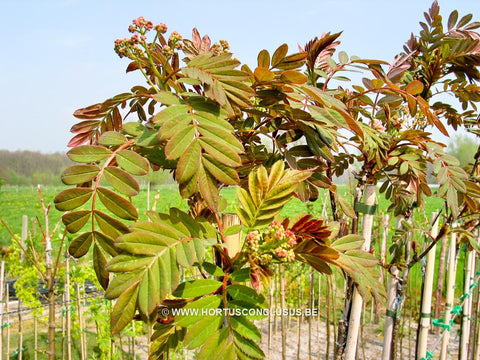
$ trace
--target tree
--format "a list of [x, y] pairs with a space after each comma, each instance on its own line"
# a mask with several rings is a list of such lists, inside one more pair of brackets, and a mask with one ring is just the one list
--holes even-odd
[[[426, 180], [427, 163], [432, 163], [440, 186], [439, 195], [445, 199], [452, 219], [478, 208], [479, 186], [443, 152], [443, 145], [433, 140], [425, 129], [431, 125], [448, 134], [439, 116], [443, 114], [452, 126], [459, 127], [474, 115], [472, 110], [460, 114], [444, 104], [428, 104], [429, 95], [443, 76], [430, 78], [413, 69], [428, 69], [439, 55], [422, 59], [421, 44], [411, 40], [409, 54], [399, 57], [386, 71], [384, 61], [360, 59], [339, 51], [338, 62], [333, 59], [340, 34], [326, 34], [309, 42], [299, 53], [289, 55], [285, 43], [272, 53], [261, 50], [254, 70], [234, 59], [225, 40], [213, 45], [208, 35], [203, 37], [194, 28], [191, 41], [174, 32], [167, 37], [165, 24], [156, 25], [140, 17], [129, 27], [132, 37], [114, 42], [117, 54], [130, 60], [127, 71], [141, 71], [148, 83], [99, 103], [76, 111], [74, 115], [82, 121], [73, 126], [68, 157], [78, 164], [66, 169], [62, 177], [64, 184], [76, 186], [59, 193], [55, 199], [57, 209], [68, 212], [61, 219], [70, 233], [81, 233], [71, 243], [69, 251], [72, 256], [83, 257], [93, 248], [94, 269], [108, 299], [117, 299], [111, 317], [111, 332], [119, 332], [136, 317], [155, 329], [152, 339], [151, 358], [162, 359], [182, 341], [188, 348], [200, 348], [199, 359], [208, 359], [214, 351], [221, 358], [256, 359], [265, 356], [255, 341], [259, 340], [258, 330], [241, 312], [232, 314], [231, 310], [265, 306], [261, 291], [269, 282], [273, 265], [297, 261], [306, 263], [322, 273], [331, 273], [330, 264], [343, 269], [363, 297], [384, 295], [374, 270], [378, 260], [367, 250], [360, 250], [365, 239], [357, 235], [359, 214], [374, 211], [360, 204], [364, 188], [383, 180], [381, 190], [392, 203], [391, 210], [398, 214], [409, 213], [415, 201], [419, 206], [431, 192]], [[167, 214], [148, 211], [149, 222], [138, 221], [138, 212], [129, 199], [140, 191], [134, 176], [146, 175], [150, 169], [171, 171], [183, 198], [188, 200], [188, 213], [174, 208]], [[475, 75], [478, 58], [474, 50], [477, 43], [469, 20], [461, 20], [455, 29], [455, 42], [461, 43], [441, 70], [442, 75], [456, 75], [459, 80], [443, 79], [445, 86], [459, 98], [465, 108], [475, 100], [478, 92], [465, 82], [461, 74]], [[315, 201], [320, 189], [329, 191], [333, 222], [305, 215], [292, 219], [278, 219], [279, 211], [294, 195], [304, 201]], [[238, 226], [223, 228], [220, 188], [236, 185], [239, 204], [237, 213], [247, 233], [240, 252], [234, 254], [228, 246], [227, 236], [240, 231]], [[355, 161], [361, 166], [356, 175], [358, 183], [353, 206], [338, 193], [331, 179], [344, 173]], [[364, 72], [363, 87], [355, 84], [349, 90], [337, 84], [346, 78], [339, 73], [351, 69]], [[196, 309], [217, 314], [209, 317], [163, 316], [177, 308]], [[188, 270], [197, 266], [204, 278], [179, 282], [180, 269]], [[451, 35], [437, 32], [424, 36], [446, 46], [452, 43]], [[438, 27], [435, 2], [428, 18]], [[101, 201], [111, 214], [98, 210], [96, 201]], [[213, 249], [216, 257], [210, 260], [207, 249]], [[266, 137], [272, 146], [261, 143]], [[408, 55], [418, 50], [419, 56]], [[114, 191], [104, 186], [105, 180]]]

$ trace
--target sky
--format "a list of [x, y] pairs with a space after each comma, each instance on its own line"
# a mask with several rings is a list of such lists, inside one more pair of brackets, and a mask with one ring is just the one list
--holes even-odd
[[[170, 31], [175, 30], [189, 39], [193, 27], [197, 27], [201, 35], [208, 34], [214, 42], [225, 38], [229, 43], [236, 58], [254, 68], [258, 52], [265, 48], [272, 53], [280, 44], [287, 43], [292, 53], [311, 39], [324, 33], [342, 31], [340, 50], [364, 58], [373, 58], [392, 61], [412, 32], [416, 34], [421, 30], [418, 22], [423, 20], [423, 14], [431, 5], [431, 0], [319, 0], [315, 1], [257, 0], [147, 1], [99, 0], [0, 0], [0, 31], [3, 35], [0, 55], [0, 149], [41, 151], [45, 153], [64, 152], [71, 137], [69, 128], [78, 121], [72, 115], [75, 110], [104, 100], [144, 82], [136, 73], [124, 73], [129, 61], [117, 57], [113, 49], [115, 39], [129, 36], [127, 29], [133, 19], [142, 16], [156, 24], [165, 23]], [[480, 5], [478, 0], [439, 0], [440, 9], [445, 21], [452, 10], [457, 9], [461, 16], [472, 12], [476, 21], [480, 20]]]

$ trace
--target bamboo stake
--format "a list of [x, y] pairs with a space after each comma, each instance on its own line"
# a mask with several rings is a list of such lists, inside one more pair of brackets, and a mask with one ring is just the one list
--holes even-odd
[[327, 342], [325, 358], [327, 360], [329, 359], [329, 355], [331, 348], [330, 349], [331, 335], [330, 323], [331, 321], [330, 317], [331, 311], [331, 292], [332, 294], [331, 287], [331, 275], [328, 275], [327, 278], [326, 299], [326, 338]]
[[[270, 358], [271, 345], [272, 339], [272, 333], [273, 329], [272, 316], [271, 311], [269, 311], [268, 316], [268, 330], [267, 351], [267, 358]], [[271, 287], [270, 285], [269, 300], [269, 308], [272, 309], [274, 293], [274, 289], [275, 281], [273, 281]]]
[[38, 321], [37, 316], [34, 315], [34, 360], [37, 360], [38, 358]]
[[[310, 275], [309, 299], [308, 304], [309, 311], [312, 311], [314, 304], [315, 290], [314, 285], [314, 272], [315, 271], [311, 270]], [[311, 315], [308, 318], [308, 359], [311, 360], [312, 348], [312, 320], [313, 314], [309, 314]]]
[[69, 260], [68, 255], [65, 260], [65, 299], [66, 321], [66, 352], [67, 360], [71, 360], [72, 356], [71, 351], [71, 324], [70, 301], [70, 271]]
[[[383, 227], [380, 255], [381, 264], [386, 264], [387, 260], [387, 249], [388, 231], [390, 219], [390, 216], [387, 214], [383, 216], [382, 229]], [[379, 280], [383, 285], [385, 282], [385, 278], [384, 269], [382, 266], [380, 269], [380, 276]]]
[[[470, 332], [470, 318], [472, 305], [472, 301], [471, 297], [466, 297], [463, 307], [462, 319], [460, 345], [460, 349], [459, 360], [468, 360], [468, 352]], [[474, 254], [474, 250], [468, 251], [465, 263], [466, 269], [465, 273], [464, 288], [464, 293], [467, 294], [470, 290], [471, 281], [474, 261], [475, 259]]]
[[391, 274], [387, 292], [387, 312], [385, 322], [384, 338], [382, 354], [382, 360], [389, 360], [391, 357], [391, 350], [392, 346], [393, 332], [394, 320], [396, 316], [396, 295], [399, 279], [399, 271], [396, 266], [392, 266], [390, 270]]
[[18, 360], [22, 360], [23, 354], [23, 320], [21, 308], [22, 307], [22, 303], [21, 299], [18, 299], [18, 322], [19, 320], [18, 329]]
[[[426, 357], [428, 333], [430, 327], [431, 307], [435, 266], [436, 248], [435, 244], [428, 253], [425, 260], [427, 261], [423, 286], [421, 310], [419, 324], [417, 343], [417, 358], [420, 359]], [[438, 218], [437, 213], [432, 213], [432, 220], [436, 220], [432, 227], [431, 235], [434, 239], [438, 233]]]
[[[475, 341], [476, 331], [475, 327], [476, 323], [476, 313], [477, 305], [474, 312], [474, 304], [478, 304], [478, 297], [477, 295], [478, 291], [475, 292], [474, 293], [470, 287], [471, 299], [470, 298], [471, 303], [470, 316], [470, 324], [469, 343], [468, 354], [473, 354], [475, 346]], [[471, 267], [470, 280], [470, 284], [472, 285], [474, 281], [475, 276], [476, 262], [476, 255], [474, 254]]]
[[[355, 289], [353, 296], [346, 344], [344, 360], [355, 360], [358, 338], [363, 300], [357, 289]], [[368, 251], [370, 248], [373, 220], [373, 215], [364, 213], [362, 223], [362, 236], [364, 237], [365, 241], [361, 248], [363, 250]], [[376, 185], [368, 184], [365, 189], [365, 204], [372, 207], [375, 203], [376, 191]]]
[[[297, 360], [301, 360], [301, 331], [302, 315], [298, 315], [297, 320]], [[301, 291], [301, 285], [302, 277], [300, 276], [298, 277], [297, 296], [297, 308], [301, 310], [301, 306], [303, 298], [303, 294]]]
[[133, 334], [132, 339], [132, 359], [135, 360], [136, 358], [136, 333], [135, 322], [136, 321], [132, 320], [132, 330]]
[[[27, 215], [23, 215], [22, 218], [22, 222], [21, 239], [21, 243], [23, 248], [25, 248], [26, 241], [28, 237], [28, 217]], [[23, 251], [20, 254], [20, 259], [22, 263], [23, 263], [25, 259], [25, 255]]]
[[283, 313], [283, 309], [285, 308], [285, 285], [284, 268], [283, 264], [279, 264], [280, 272], [280, 290], [281, 310], [282, 308], [281, 317], [281, 330], [282, 352], [282, 360], [286, 360], [287, 359], [286, 354], [287, 349], [286, 348], [286, 321], [285, 317]]
[[0, 340], [0, 360], [3, 360], [3, 338], [4, 332], [3, 328], [4, 306], [4, 296], [3, 292], [4, 288], [4, 280], [5, 262], [1, 260], [0, 269], [0, 325], [1, 329]]
[[[441, 248], [437, 273], [438, 274], [437, 281], [437, 286], [435, 296], [435, 305], [434, 318], [440, 318], [441, 314], [441, 307], [442, 303], [444, 282], [445, 270], [445, 266], [447, 245], [448, 237], [444, 236], [441, 242]], [[437, 335], [441, 332], [439, 327], [435, 327], [434, 331]]]
[[7, 325], [6, 328], [6, 349], [7, 359], [9, 358], [10, 348], [10, 330], [9, 321], [10, 323], [9, 316], [9, 289], [8, 284], [6, 284], [5, 289], [6, 289], [5, 294], [5, 311], [6, 317], [5, 321]]
[[[225, 236], [225, 242], [227, 246], [227, 250], [228, 254], [232, 259], [241, 251], [242, 243], [241, 241], [242, 237], [242, 231], [239, 231], [238, 233], [227, 236]], [[222, 216], [222, 225], [224, 229], [226, 229], [234, 225], [240, 225], [240, 218], [236, 214], [230, 213], [224, 213]]]
[[77, 282], [75, 285], [76, 286], [76, 290], [77, 298], [76, 299], [78, 318], [80, 330], [80, 344], [81, 360], [86, 360], [86, 337], [84, 320], [83, 315], [82, 306], [80, 298], [81, 294], [80, 290], [80, 286]]

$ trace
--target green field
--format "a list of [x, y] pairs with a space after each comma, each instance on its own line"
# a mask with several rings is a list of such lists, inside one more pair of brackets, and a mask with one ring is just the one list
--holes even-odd
[[[14, 233], [20, 234], [21, 228], [22, 216], [26, 214], [32, 223], [38, 217], [43, 227], [44, 221], [41, 205], [38, 197], [37, 187], [5, 187], [0, 190], [0, 213]], [[154, 197], [158, 190], [160, 196], [157, 205], [157, 211], [168, 212], [169, 207], [176, 207], [187, 210], [186, 200], [182, 200], [175, 185], [152, 186], [148, 202], [146, 186], [142, 188], [140, 194], [132, 199], [139, 212], [141, 218], [145, 220], [145, 213], [148, 203], [151, 208], [154, 201]], [[312, 204], [308, 205], [295, 198], [282, 209], [282, 216], [290, 217], [303, 212], [311, 212], [317, 215], [321, 213], [326, 194], [321, 193], [318, 200]], [[51, 204], [50, 219], [51, 228], [59, 221], [62, 214], [54, 208], [53, 202], [54, 196], [65, 188], [59, 187], [41, 187], [42, 193], [46, 204]], [[425, 212], [417, 213], [417, 220], [421, 221], [426, 217], [430, 218], [431, 212], [440, 209], [442, 205], [442, 200], [433, 197], [428, 200]], [[235, 188], [227, 188], [222, 191], [222, 195], [227, 201], [226, 212], [234, 212], [236, 204]], [[0, 244], [6, 245], [10, 243], [10, 236], [6, 228], [1, 225], [0, 230]], [[389, 203], [380, 195], [378, 214], [386, 213]], [[346, 197], [349, 192], [346, 185], [340, 188], [340, 193]], [[89, 208], [87, 203], [84, 208]]]

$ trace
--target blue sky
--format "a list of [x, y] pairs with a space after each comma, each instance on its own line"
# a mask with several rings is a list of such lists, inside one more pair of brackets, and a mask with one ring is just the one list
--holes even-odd
[[[365, 58], [377, 58], [389, 61], [400, 51], [411, 32], [418, 33], [423, 14], [431, 5], [431, 1], [419, 0], [405, 0], [401, 1], [373, 0], [262, 1], [245, 0], [241, 1], [217, 0], [191, 1], [58, 0], [0, 0], [0, 31], [3, 35], [0, 62], [0, 97], [1, 101], [0, 138], [0, 149], [19, 150], [38, 150], [44, 152], [65, 151], [70, 136], [69, 129], [76, 121], [72, 114], [76, 109], [102, 101], [118, 93], [126, 91], [143, 80], [135, 74], [125, 74], [126, 60], [118, 58], [113, 49], [114, 39], [129, 36], [127, 29], [133, 18], [141, 16], [156, 23], [164, 22], [170, 30], [176, 30], [186, 37], [190, 37], [192, 28], [197, 27], [201, 34], [209, 34], [213, 41], [228, 40], [232, 51], [242, 62], [254, 66], [258, 52], [265, 48], [270, 51], [287, 42], [292, 52], [312, 38], [326, 32], [342, 31], [340, 50]], [[458, 9], [460, 14], [473, 13], [475, 20], [480, 20], [480, 6], [477, 0], [438, 1], [445, 20], [453, 9]]]

